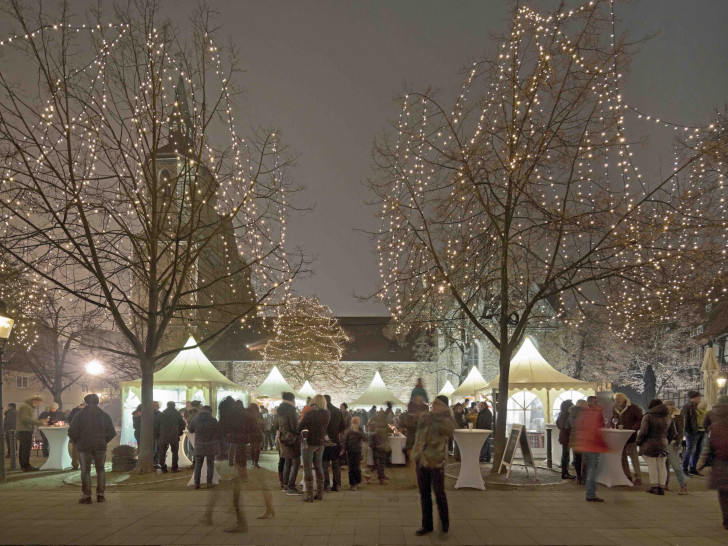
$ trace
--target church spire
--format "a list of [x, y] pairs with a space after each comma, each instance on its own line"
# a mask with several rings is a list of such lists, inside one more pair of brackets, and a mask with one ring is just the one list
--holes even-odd
[[188, 99], [183, 76], [180, 74], [178, 82], [175, 88], [175, 101], [173, 111], [170, 120], [171, 121], [170, 128], [169, 141], [181, 150], [185, 146], [192, 141], [193, 125], [188, 103]]

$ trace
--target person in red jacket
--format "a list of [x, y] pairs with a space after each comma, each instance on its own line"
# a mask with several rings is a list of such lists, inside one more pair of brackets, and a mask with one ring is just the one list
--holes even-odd
[[590, 502], [605, 502], [596, 496], [596, 475], [600, 453], [608, 452], [608, 448], [604, 440], [600, 429], [604, 426], [602, 409], [595, 396], [589, 396], [587, 400], [587, 405], [580, 413], [575, 424], [575, 429], [570, 433], [573, 439], [572, 446], [574, 450], [582, 453], [586, 470], [586, 500]]

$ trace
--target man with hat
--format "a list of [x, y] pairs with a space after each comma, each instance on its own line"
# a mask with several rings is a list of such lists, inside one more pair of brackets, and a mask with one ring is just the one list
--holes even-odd
[[701, 400], [701, 395], [699, 391], [692, 390], [688, 392], [688, 402], [683, 408], [681, 412], [685, 423], [685, 432], [686, 446], [682, 462], [684, 474], [701, 475], [697, 470], [696, 467], [700, 454], [698, 447], [699, 440], [701, 439], [701, 433], [698, 421], [698, 416], [697, 407]]
[[447, 396], [441, 395], [434, 399], [431, 412], [423, 412], [418, 417], [415, 442], [412, 451], [412, 457], [416, 464], [417, 480], [421, 499], [422, 525], [414, 534], [421, 536], [433, 531], [432, 496], [433, 490], [440, 517], [442, 534], [447, 534], [449, 527], [448, 505], [444, 485], [444, 469], [448, 451], [448, 447], [453, 436], [456, 424], [449, 408]]
[[37, 408], [43, 400], [40, 396], [35, 396], [25, 401], [18, 409], [17, 418], [17, 437], [19, 444], [19, 463], [24, 472], [35, 471], [39, 469], [30, 465], [30, 456], [34, 427], [46, 424], [45, 420], [35, 419], [34, 415]]

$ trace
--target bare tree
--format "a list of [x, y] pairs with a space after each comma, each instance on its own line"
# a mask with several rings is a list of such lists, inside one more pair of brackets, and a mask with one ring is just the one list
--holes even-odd
[[285, 176], [291, 157], [281, 148], [276, 131], [258, 130], [250, 140], [240, 137], [235, 124], [237, 57], [235, 49], [222, 50], [217, 44], [210, 11], [200, 8], [192, 15], [189, 28], [183, 32], [158, 16], [156, 3], [143, 1], [116, 7], [110, 25], [98, 13], [93, 24], [77, 25], [71, 20], [67, 3], [49, 15], [41, 7], [32, 12], [16, 0], [6, 3], [5, 20], [16, 29], [15, 39], [3, 41], [8, 55], [17, 55], [37, 77], [19, 84], [4, 66], [0, 71], [0, 251], [33, 272], [35, 282], [57, 289], [62, 295], [103, 311], [118, 339], [113, 342], [100, 341], [98, 348], [137, 362], [141, 371], [143, 409], [139, 471], [151, 471], [153, 454], [153, 374], [157, 365], [182, 347], [187, 330], [193, 330], [203, 344], [230, 325], [254, 317], [276, 302], [300, 269], [301, 260], [292, 265], [283, 248], [288, 193], [294, 190]]
[[[524, 6], [515, 7], [508, 34], [492, 59], [473, 64], [454, 107], [446, 107], [433, 92], [407, 92], [394, 136], [386, 134], [377, 142], [374, 155], [380, 174], [370, 185], [381, 207], [382, 227], [378, 237], [383, 300], [389, 305], [394, 319], [403, 325], [463, 318], [500, 352], [494, 470], [498, 468], [505, 445], [509, 363], [528, 326], [537, 326], [545, 315], [546, 301], [557, 301], [559, 312], [601, 303], [616, 313], [640, 313], [637, 296], [664, 297], [651, 291], [654, 284], [672, 271], [666, 266], [681, 263], [673, 286], [685, 290], [685, 265], [720, 255], [721, 242], [706, 238], [704, 228], [714, 224], [708, 213], [698, 217], [690, 182], [674, 176], [710, 151], [709, 147], [688, 155], [666, 179], [645, 181], [634, 164], [633, 147], [626, 134], [621, 84], [629, 57], [629, 45], [617, 35], [610, 1], [598, 1], [546, 15]], [[704, 199], [715, 198], [716, 187], [703, 193]]]
[[351, 339], [340, 325], [338, 320], [329, 308], [314, 297], [290, 297], [275, 322], [275, 337], [266, 343], [264, 350], [264, 364], [266, 368], [273, 364], [278, 366], [285, 377], [293, 379], [296, 384], [301, 385], [306, 381], [342, 385], [349, 377], [345, 368], [340, 364], [346, 342]]

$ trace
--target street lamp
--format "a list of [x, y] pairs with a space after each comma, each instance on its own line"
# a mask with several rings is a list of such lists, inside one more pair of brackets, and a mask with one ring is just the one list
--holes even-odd
[[719, 390], [719, 394], [724, 394], [724, 388], [726, 385], [727, 379], [725, 376], [721, 376], [716, 379], [716, 382]]
[[86, 371], [89, 375], [96, 376], [101, 375], [104, 371], [104, 367], [99, 361], [94, 359], [86, 364]]
[[[0, 301], [0, 410], [4, 409], [3, 396], [3, 385], [2, 381], [3, 373], [3, 355], [5, 350], [5, 346], [9, 338], [15, 321], [7, 315], [6, 307], [4, 302]], [[5, 442], [4, 419], [0, 419], [0, 482], [5, 482], [7, 478], [5, 466]], [[14, 438], [11, 449], [14, 450]]]

